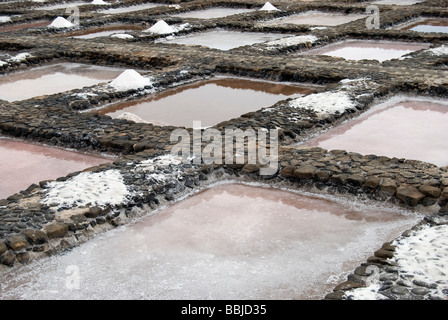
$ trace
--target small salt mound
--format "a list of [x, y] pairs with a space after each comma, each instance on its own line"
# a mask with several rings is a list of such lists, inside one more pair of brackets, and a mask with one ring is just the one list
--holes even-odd
[[12, 19], [8, 16], [0, 16], [0, 23], [4, 23], [12, 21], [10, 20]]
[[302, 44], [307, 43], [312, 43], [317, 42], [318, 38], [312, 35], [304, 35], [302, 36], [296, 36], [283, 38], [278, 40], [272, 41], [265, 43], [269, 46], [278, 47], [284, 47]]
[[47, 27], [52, 28], [71, 28], [75, 26], [75, 25], [70, 22], [64, 18], [60, 16], [53, 20], [53, 22]]
[[7, 63], [1, 60], [0, 61], [0, 67], [1, 67], [7, 64]]
[[313, 110], [318, 113], [320, 112], [327, 113], [334, 113], [338, 112], [343, 113], [346, 109], [350, 109], [355, 107], [355, 105], [348, 94], [345, 92], [339, 91], [334, 92], [325, 92], [312, 94], [302, 97], [293, 100], [289, 102], [289, 106], [297, 108], [302, 108], [309, 109]]
[[27, 58], [31, 57], [31, 54], [26, 52], [22, 52], [24, 53], [20, 53], [15, 56], [10, 58], [10, 61], [15, 62], [22, 62], [26, 60]]
[[126, 70], [110, 83], [110, 84], [115, 90], [120, 91], [135, 90], [144, 88], [146, 86], [151, 86], [152, 84], [151, 80], [140, 75], [137, 71], [130, 69]]
[[170, 34], [176, 32], [176, 30], [167, 24], [164, 20], [160, 20], [155, 24], [153, 26], [146, 30], [143, 31], [145, 32], [149, 32], [151, 33], [163, 35], [164, 34]]
[[436, 48], [429, 49], [429, 53], [430, 52], [434, 55], [440, 56], [443, 55], [448, 55], [448, 46], [444, 45], [441, 46]]
[[90, 3], [93, 5], [108, 5], [110, 4], [102, 0], [94, 0]]
[[260, 9], [258, 10], [263, 11], [281, 11], [278, 9], [269, 2], [266, 2], [264, 6]]

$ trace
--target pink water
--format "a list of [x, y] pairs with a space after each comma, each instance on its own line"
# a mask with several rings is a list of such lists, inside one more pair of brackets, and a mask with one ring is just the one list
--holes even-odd
[[379, 41], [363, 41], [351, 40], [325, 46], [321, 48], [309, 51], [301, 54], [308, 55], [325, 55], [343, 58], [349, 60], [361, 60], [365, 59], [372, 60], [376, 60], [381, 62], [393, 59], [399, 58], [414, 51], [429, 48], [430, 44], [397, 42]]
[[0, 138], [0, 169], [0, 199], [5, 198], [13, 194], [25, 189], [34, 183], [38, 183], [43, 180], [55, 179], [73, 172], [83, 170], [89, 167], [113, 161], [109, 158], [96, 156], [33, 144], [25, 142], [16, 141]]
[[127, 113], [133, 114], [146, 121], [156, 124], [192, 127], [194, 121], [201, 121], [203, 126], [211, 126], [223, 121], [232, 119], [250, 111], [255, 111], [272, 105], [281, 100], [291, 97], [295, 97], [314, 92], [315, 88], [290, 84], [260, 81], [236, 78], [219, 78], [186, 85], [152, 95], [145, 99], [118, 104], [98, 111], [99, 113], [108, 115], [115, 118]]
[[261, 22], [260, 24], [270, 25], [281, 24], [294, 24], [303, 25], [326, 26], [334, 26], [343, 24], [364, 18], [365, 20], [368, 16], [361, 14], [346, 14], [331, 12], [333, 13], [328, 13], [316, 11], [308, 11], [306, 12], [285, 17], [268, 21]]
[[[415, 223], [418, 217], [390, 209], [368, 207], [359, 204], [355, 207], [347, 203], [320, 199], [275, 189], [229, 184], [214, 187], [140, 220], [133, 225], [123, 227], [98, 237], [60, 256], [47, 259], [36, 265], [24, 267], [18, 275], [0, 276], [0, 299], [229, 299], [320, 299], [351, 271], [373, 253], [385, 241], [390, 240]], [[79, 282], [78, 290], [66, 285], [73, 275], [75, 269]]]
[[448, 166], [448, 102], [439, 103], [434, 101], [416, 100], [409, 98], [402, 101], [388, 102], [372, 108], [369, 112], [332, 129], [306, 142], [307, 145], [318, 146], [329, 150], [342, 149], [367, 155], [371, 154], [425, 161], [441, 166]]
[[64, 92], [70, 90], [90, 86], [109, 81], [117, 77], [124, 69], [72, 63], [60, 63], [47, 66], [34, 68], [29, 70], [17, 72], [0, 77], [0, 99], [8, 101], [18, 101], [40, 96]]

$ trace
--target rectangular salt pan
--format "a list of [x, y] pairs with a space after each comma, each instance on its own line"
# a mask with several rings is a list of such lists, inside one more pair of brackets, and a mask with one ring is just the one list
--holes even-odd
[[133, 101], [114, 105], [98, 111], [102, 114], [106, 114], [114, 118], [119, 117], [129, 117], [129, 115], [154, 124], [192, 127], [194, 121], [201, 121], [202, 126], [211, 126], [223, 121], [232, 119], [250, 111], [255, 111], [274, 104], [289, 97], [295, 97], [313, 92], [316, 88], [283, 83], [259, 81], [246, 79], [217, 77], [216, 79], [194, 83], [158, 93], [141, 100]]
[[89, 155], [41, 145], [24, 142], [5, 139], [0, 138], [0, 163], [1, 161], [0, 172], [1, 179], [0, 186], [0, 200], [27, 188], [32, 184], [45, 180], [55, 179], [66, 175], [72, 172], [83, 170], [87, 168], [101, 164], [111, 162], [111, 158]]
[[[273, 189], [230, 184], [214, 187], [143, 219], [134, 224], [100, 236], [60, 256], [55, 256], [20, 270], [21, 282], [16, 282], [14, 277], [0, 276], [3, 290], [0, 294], [0, 299], [165, 299], [246, 299], [320, 299], [360, 263], [364, 261], [386, 241], [390, 241], [418, 221], [417, 217], [391, 209], [366, 207], [360, 204], [356, 207], [342, 202], [321, 199]], [[79, 268], [79, 289], [75, 290], [66, 287], [67, 271], [68, 266]]]
[[418, 50], [429, 48], [430, 44], [380, 41], [366, 41], [351, 40], [328, 45], [323, 47], [303, 53], [305, 55], [324, 55], [343, 58], [349, 60], [375, 60], [382, 62], [393, 59], [397, 59], [402, 57], [405, 55]]
[[352, 14], [332, 13], [328, 13], [316, 11], [308, 11], [306, 12], [285, 17], [268, 21], [260, 22], [259, 25], [266, 25], [289, 24], [305, 25], [324, 26], [335, 26], [351, 22], [360, 19], [368, 17], [362, 14]]
[[96, 85], [100, 83], [109, 81], [117, 77], [124, 70], [119, 68], [101, 67], [96, 66], [71, 63], [62, 63], [52, 65], [30, 69], [31, 70], [17, 72], [0, 77], [0, 99], [8, 101], [18, 101], [44, 95], [59, 93], [88, 86]]
[[342, 149], [367, 155], [370, 154], [424, 161], [441, 166], [448, 166], [448, 133], [447, 129], [448, 117], [448, 101], [418, 99], [398, 97], [373, 107], [369, 111], [357, 118], [333, 128], [305, 143], [311, 146], [318, 146], [329, 150]]
[[112, 8], [98, 11], [99, 13], [108, 14], [118, 14], [132, 12], [149, 9], [162, 6], [166, 6], [164, 4], [150, 3], [143, 3], [145, 4], [136, 5], [125, 7]]
[[283, 34], [252, 32], [242, 32], [222, 30], [215, 30], [197, 34], [192, 34], [187, 36], [172, 38], [174, 39], [161, 40], [161, 42], [188, 45], [198, 45], [225, 51], [236, 48], [263, 42], [277, 40], [287, 36]]
[[237, 8], [210, 8], [210, 9], [191, 11], [172, 15], [173, 17], [188, 18], [203, 19], [207, 19], [220, 18], [238, 14], [251, 12], [255, 10], [251, 9]]

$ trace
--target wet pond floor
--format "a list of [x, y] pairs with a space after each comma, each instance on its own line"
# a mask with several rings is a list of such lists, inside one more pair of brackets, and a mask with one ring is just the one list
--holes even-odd
[[424, 18], [422, 19], [417, 19], [415, 20], [400, 26], [396, 29], [405, 30], [409, 30], [417, 32], [434, 33], [448, 33], [448, 19], [439, 18], [435, 19]]
[[390, 241], [417, 221], [417, 216], [392, 209], [376, 208], [316, 198], [274, 189], [234, 184], [216, 186], [142, 219], [131, 225], [125, 226], [102, 235], [64, 254], [39, 261], [23, 268], [21, 272], [0, 276], [1, 299], [228, 299], [321, 299], [339, 281], [369, 256], [386, 241]]
[[0, 99], [8, 101], [18, 101], [40, 96], [64, 92], [70, 90], [94, 85], [112, 80], [122, 73], [124, 69], [72, 63], [60, 63], [17, 72], [0, 77]]
[[302, 13], [284, 17], [268, 21], [259, 22], [258, 24], [263, 25], [272, 25], [291, 24], [302, 25], [325, 26], [335, 26], [351, 22], [360, 19], [368, 17], [363, 14], [346, 14], [334, 12], [329, 13], [325, 12], [313, 11], [308, 11], [303, 13]]
[[38, 184], [40, 181], [59, 178], [73, 172], [81, 170], [104, 163], [112, 162], [114, 158], [99, 156], [95, 156], [77, 152], [71, 151], [20, 141], [11, 140], [0, 137], [0, 161], [2, 164], [0, 167], [0, 200], [27, 188], [34, 183]]
[[133, 12], [143, 10], [151, 9], [157, 7], [166, 6], [166, 4], [150, 3], [143, 3], [143, 4], [127, 6], [123, 7], [111, 8], [97, 11], [100, 13], [107, 14], [117, 14]]
[[238, 117], [245, 113], [258, 110], [264, 107], [268, 107], [289, 97], [296, 97], [314, 92], [317, 88], [285, 83], [258, 81], [240, 78], [229, 78], [217, 77], [210, 80], [196, 82], [151, 95], [146, 98], [139, 100], [116, 104], [106, 108], [96, 111], [101, 114], [106, 114], [114, 118], [129, 114], [136, 116], [145, 121], [160, 125], [167, 125], [192, 127], [194, 121], [201, 121], [202, 126], [211, 126], [223, 121]]
[[435, 101], [422, 99], [402, 98], [394, 98], [383, 103], [373, 107], [366, 113], [355, 119], [348, 121], [341, 125], [333, 128], [322, 134], [306, 142], [306, 145], [321, 147], [328, 150], [342, 149], [367, 155], [371, 154], [424, 161], [441, 166], [448, 166], [448, 132], [447, 128], [448, 118], [448, 101]]
[[158, 40], [163, 43], [172, 43], [184, 45], [198, 45], [225, 51], [236, 48], [263, 42], [277, 40], [289, 35], [284, 34], [255, 32], [243, 32], [223, 30], [215, 30], [206, 32], [190, 34], [190, 35], [166, 39]]
[[343, 58], [349, 60], [376, 60], [380, 62], [400, 58], [409, 53], [423, 49], [429, 48], [430, 44], [420, 43], [390, 42], [387, 41], [349, 40], [329, 45], [302, 53], [302, 55], [324, 55]]
[[372, 4], [387, 5], [411, 5], [418, 4], [426, 1], [424, 0], [378, 0], [380, 1], [375, 1], [371, 2]]
[[255, 11], [254, 9], [236, 8], [222, 8], [216, 7], [218, 8], [211, 8], [203, 10], [198, 10], [192, 11], [176, 14], [170, 15], [173, 17], [185, 18], [204, 19], [209, 19], [227, 17], [227, 16], [250, 12]]

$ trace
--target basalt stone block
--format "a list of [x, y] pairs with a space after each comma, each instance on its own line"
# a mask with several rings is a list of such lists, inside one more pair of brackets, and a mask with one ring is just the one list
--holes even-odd
[[397, 185], [395, 181], [389, 178], [384, 178], [381, 182], [380, 190], [385, 193], [392, 195], [393, 195], [396, 193], [397, 189]]
[[330, 176], [330, 172], [326, 170], [318, 170], [317, 172], [316, 170], [315, 176], [318, 181], [324, 182], [329, 180]]
[[442, 192], [442, 196], [445, 198], [448, 198], [448, 187], [445, 187]]
[[354, 186], [361, 186], [363, 185], [365, 181], [365, 177], [362, 175], [358, 174], [354, 174], [349, 176], [348, 175], [347, 182]]
[[381, 180], [381, 178], [373, 176], [371, 176], [367, 178], [364, 184], [364, 187], [372, 189], [376, 189], [380, 184]]
[[21, 234], [16, 234], [11, 236], [6, 239], [6, 245], [11, 249], [14, 251], [19, 251], [26, 248], [28, 246], [28, 242], [25, 236]]
[[315, 172], [316, 174], [317, 168], [314, 166], [310, 165], [306, 165], [298, 168], [294, 171], [294, 177], [301, 179], [313, 179]]
[[9, 250], [5, 252], [0, 256], [0, 263], [7, 266], [13, 266], [15, 262], [16, 259], [14, 254], [10, 251]]
[[42, 230], [34, 229], [26, 229], [20, 233], [24, 234], [28, 242], [32, 245], [39, 245], [44, 244], [48, 242], [48, 238], [46, 234]]
[[0, 240], [0, 257], [5, 251], [6, 253], [7, 247], [4, 241], [2, 240]]
[[27, 264], [30, 260], [31, 257], [29, 253], [27, 252], [20, 252], [22, 253], [18, 253], [16, 257], [18, 261], [22, 264]]
[[68, 226], [65, 224], [55, 222], [57, 223], [52, 223], [45, 226], [44, 229], [44, 230], [47, 235], [49, 239], [57, 238], [61, 238], [65, 236], [68, 232]]
[[410, 186], [402, 186], [397, 189], [397, 191], [396, 195], [398, 199], [411, 206], [416, 206], [421, 200], [425, 198], [424, 194], [414, 187]]
[[280, 172], [280, 174], [282, 177], [289, 178], [294, 177], [294, 171], [298, 168], [294, 166], [286, 166], [288, 167], [284, 167]]
[[435, 198], [439, 198], [441, 194], [442, 193], [440, 189], [436, 187], [427, 185], [422, 185], [424, 186], [420, 186], [418, 190], [424, 194], [424, 195]]

